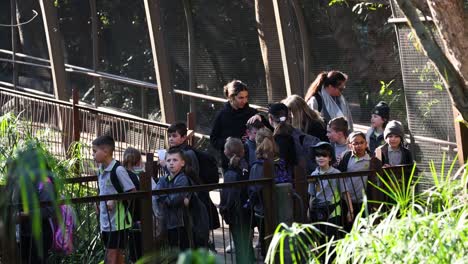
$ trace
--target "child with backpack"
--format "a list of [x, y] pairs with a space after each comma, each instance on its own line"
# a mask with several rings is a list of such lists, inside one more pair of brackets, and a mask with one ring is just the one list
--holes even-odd
[[[105, 263], [124, 263], [124, 251], [126, 246], [129, 229], [132, 227], [133, 221], [127, 206], [125, 206], [124, 201], [116, 201], [111, 200], [99, 202], [99, 217], [102, 240], [106, 249], [105, 259]], [[99, 196], [105, 195], [116, 194], [120, 192], [130, 192], [135, 191], [135, 186], [126, 169], [117, 162], [113, 157], [113, 152], [115, 148], [115, 142], [113, 138], [109, 136], [100, 136], [93, 141], [93, 156], [96, 162], [100, 164], [99, 169], [98, 176]]]
[[371, 119], [371, 126], [368, 130], [366, 134], [366, 139], [368, 143], [371, 156], [374, 156], [375, 149], [380, 146], [381, 146], [385, 143], [384, 134], [384, 130], [389, 120], [390, 114], [390, 109], [386, 102], [380, 101], [374, 108], [372, 112]]
[[[352, 150], [344, 153], [337, 169], [343, 172], [369, 171], [380, 167], [376, 159], [372, 159], [368, 152], [366, 137], [363, 132], [354, 132], [349, 135], [348, 140]], [[351, 228], [350, 224], [351, 224], [356, 214], [361, 210], [363, 199], [363, 192], [365, 192], [367, 188], [367, 183], [368, 177], [367, 176], [362, 176], [340, 179], [340, 183], [347, 207], [347, 211], [346, 215], [347, 219], [347, 229]]]
[[308, 175], [314, 170], [316, 166], [315, 162], [312, 158], [311, 151], [312, 147], [320, 141], [317, 137], [304, 133], [300, 129], [294, 128], [288, 123], [289, 117], [289, 111], [286, 105], [282, 103], [275, 103], [270, 105], [268, 110], [270, 123], [274, 128], [274, 137], [279, 148], [280, 158], [284, 159], [289, 170], [292, 171], [295, 165], [300, 165], [304, 167]]
[[287, 106], [282, 103], [274, 103], [269, 106], [268, 111], [269, 122], [274, 129], [273, 135], [279, 151], [279, 157], [285, 161], [287, 169], [292, 172], [295, 166], [298, 162], [298, 158], [299, 158], [296, 154], [296, 149], [294, 139], [292, 136], [294, 129], [288, 122], [287, 124], [288, 116], [288, 110]]
[[[329, 222], [338, 225], [340, 224], [341, 213], [340, 198], [340, 193], [338, 179], [324, 179], [309, 184], [309, 188], [308, 191], [310, 195], [309, 208], [309, 217], [312, 222]], [[335, 157], [333, 148], [331, 144], [327, 142], [321, 142], [313, 147], [313, 154], [318, 166], [311, 175], [316, 176], [339, 173], [341, 171], [331, 166], [335, 161]], [[328, 226], [324, 226], [324, 232], [329, 236], [338, 234], [335, 231], [337, 230]]]
[[253, 123], [249, 123], [245, 126], [247, 127], [246, 131], [247, 137], [245, 141], [244, 146], [245, 159], [248, 163], [249, 168], [251, 167], [253, 163], [253, 162], [257, 161], [255, 152], [256, 150], [256, 145], [255, 138], [258, 130], [265, 127], [263, 123], [259, 120], [255, 120]]
[[[286, 183], [291, 182], [291, 176], [286, 168], [284, 161], [279, 158], [279, 152], [277, 144], [276, 144], [272, 133], [268, 128], [263, 128], [257, 131], [256, 140], [257, 147], [256, 154], [257, 159], [252, 166], [249, 173], [249, 180], [262, 179], [264, 176], [263, 172], [264, 160], [272, 160], [274, 163], [274, 177], [276, 183]], [[266, 252], [266, 249], [264, 241], [264, 213], [262, 191], [262, 185], [254, 185], [248, 188], [249, 199], [243, 207], [252, 209], [255, 215], [255, 220], [258, 225], [260, 246], [262, 255], [265, 256]]]
[[[180, 122], [172, 125], [168, 128], [168, 140], [170, 149], [173, 148], [178, 148], [182, 150], [187, 158], [187, 161], [190, 166], [190, 171], [185, 171], [194, 182], [194, 184], [211, 184], [219, 182], [219, 174], [216, 159], [208, 153], [193, 148], [187, 144], [187, 128], [184, 122]], [[209, 192], [205, 191], [201, 191], [197, 193], [198, 197], [204, 205], [208, 211], [209, 219], [208, 217], [210, 230], [218, 229], [220, 225], [217, 209], [210, 197]]]
[[348, 142], [348, 123], [344, 117], [338, 117], [331, 120], [328, 125], [327, 132], [327, 136], [332, 146], [333, 146], [336, 160], [338, 164], [341, 160], [342, 154], [350, 149]]
[[411, 152], [404, 145], [404, 132], [402, 124], [398, 121], [392, 119], [387, 125], [384, 132], [385, 144], [382, 146], [377, 148], [375, 152], [375, 157], [381, 161], [384, 167], [389, 167], [399, 165], [408, 165], [414, 163]]
[[[169, 245], [172, 247], [176, 247], [182, 250], [189, 248], [189, 235], [187, 229], [187, 224], [184, 220], [184, 206], [185, 208], [184, 200], [188, 200], [189, 194], [187, 193], [171, 193], [173, 194], [162, 195], [158, 195], [156, 199], [160, 206], [165, 208], [166, 214], [166, 226]], [[177, 148], [172, 148], [167, 151], [165, 158], [166, 167], [169, 173], [165, 176], [159, 179], [156, 188], [158, 190], [164, 189], [190, 186], [189, 178], [185, 173], [186, 160], [187, 160], [183, 151]]]
[[[141, 226], [140, 219], [137, 215], [137, 217], [133, 217], [133, 227], [130, 231], [129, 236], [129, 259], [134, 263], [141, 258], [142, 254], [142, 244]], [[136, 148], [128, 147], [123, 154], [123, 165], [127, 171], [129, 175], [133, 174], [140, 180], [140, 175], [144, 170], [141, 153]], [[134, 206], [130, 209], [134, 210], [133, 215], [134, 216], [139, 213], [139, 206], [138, 201], [134, 201]], [[151, 179], [152, 190], [156, 189], [156, 184], [154, 180], [155, 179]], [[134, 176], [130, 176], [131, 178]]]
[[[229, 226], [233, 237], [237, 264], [238, 263], [252, 263], [255, 261], [251, 238], [252, 234], [251, 221], [251, 215], [250, 211], [242, 207], [246, 202], [248, 197], [246, 188], [226, 188], [221, 191], [220, 212], [223, 216], [224, 220]], [[226, 141], [224, 152], [229, 161], [229, 167], [224, 173], [224, 181], [225, 183], [245, 180], [245, 176], [247, 173], [247, 163], [244, 159], [244, 148], [241, 139], [229, 137]]]

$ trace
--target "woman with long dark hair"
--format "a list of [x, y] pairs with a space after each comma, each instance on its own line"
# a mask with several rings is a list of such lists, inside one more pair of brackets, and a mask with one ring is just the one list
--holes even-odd
[[305, 96], [305, 100], [312, 109], [318, 111], [324, 119], [326, 124], [332, 119], [338, 117], [343, 116], [347, 119], [349, 131], [353, 131], [353, 122], [349, 106], [342, 93], [344, 91], [348, 76], [340, 71], [333, 70], [328, 72], [321, 72], [311, 84]]

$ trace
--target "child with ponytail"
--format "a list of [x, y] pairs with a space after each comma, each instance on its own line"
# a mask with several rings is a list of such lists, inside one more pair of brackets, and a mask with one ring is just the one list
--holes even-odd
[[[251, 238], [252, 234], [250, 211], [244, 208], [243, 206], [247, 201], [248, 196], [246, 188], [226, 188], [221, 191], [221, 199], [219, 207], [224, 220], [229, 226], [233, 236], [236, 259], [238, 263], [252, 263], [255, 261]], [[229, 137], [226, 141], [224, 149], [224, 154], [229, 161], [227, 170], [224, 173], [224, 183], [246, 180], [248, 179], [247, 169], [248, 165], [244, 158], [244, 146], [241, 140], [237, 138]]]
[[[263, 164], [265, 160], [278, 160], [279, 154], [278, 147], [274, 139], [273, 134], [268, 128], [262, 128], [257, 131], [256, 138], [256, 143], [257, 147], [256, 152], [257, 161], [252, 166], [249, 173], [249, 180], [259, 179], [263, 178]], [[263, 243], [265, 234], [263, 217], [264, 219], [264, 212], [262, 196], [262, 191], [263, 187], [260, 185], [249, 186], [249, 199], [243, 207], [252, 209], [255, 214], [255, 220], [258, 225], [260, 246], [262, 255], [265, 256], [266, 252], [265, 242]], [[278, 173], [275, 170], [275, 176], [276, 178]]]
[[288, 109], [286, 105], [282, 103], [274, 103], [269, 106], [268, 113], [269, 121], [271, 125], [274, 129], [273, 136], [279, 150], [279, 158], [283, 159], [286, 164], [287, 170], [292, 171], [294, 167], [297, 163], [297, 158], [295, 144], [294, 139], [292, 135], [295, 129], [288, 122], [289, 113]]

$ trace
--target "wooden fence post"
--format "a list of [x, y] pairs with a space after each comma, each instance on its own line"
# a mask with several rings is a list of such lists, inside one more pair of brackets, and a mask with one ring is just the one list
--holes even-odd
[[263, 193], [264, 220], [265, 230], [265, 239], [264, 243], [266, 248], [268, 248], [277, 225], [277, 216], [275, 198], [274, 191], [275, 193], [274, 187], [275, 189], [274, 175], [273, 171], [274, 169], [272, 160], [268, 159], [263, 164], [263, 178], [271, 179], [271, 183], [264, 185], [262, 193]]
[[73, 88], [72, 93], [72, 99], [73, 105], [72, 103], [73, 121], [73, 141], [78, 142], [80, 139], [80, 135], [81, 125], [79, 115], [79, 111], [78, 107], [79, 101], [79, 92], [77, 88]]
[[146, 154], [146, 158], [145, 173], [140, 174], [140, 181], [141, 191], [147, 192], [144, 198], [140, 200], [141, 225], [142, 237], [142, 248], [143, 256], [149, 256], [153, 252], [154, 240], [153, 229], [154, 231], [153, 222], [152, 206], [151, 183], [151, 179], [154, 175], [154, 158], [153, 153]]
[[308, 186], [307, 177], [305, 169], [301, 166], [294, 166], [294, 189], [302, 201], [302, 203], [294, 203], [294, 218], [296, 222], [300, 222], [305, 223], [307, 218], [308, 198], [308, 192], [307, 194]]
[[468, 127], [458, 119], [462, 119], [461, 116], [458, 111], [454, 106], [453, 108], [455, 133], [457, 145], [459, 163], [462, 167], [468, 159]]

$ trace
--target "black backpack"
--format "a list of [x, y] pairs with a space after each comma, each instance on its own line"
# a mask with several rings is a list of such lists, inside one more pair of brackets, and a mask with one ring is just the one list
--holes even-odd
[[220, 177], [218, 169], [218, 165], [216, 159], [210, 154], [206, 152], [200, 151], [196, 149], [192, 149], [195, 153], [197, 157], [199, 165], [199, 177], [202, 182], [200, 183], [203, 184], [214, 184], [219, 182], [219, 177]]
[[[138, 201], [134, 200], [128, 201], [129, 200], [124, 200], [123, 202], [125, 209], [129, 211], [132, 217], [133, 222], [136, 222], [141, 220], [140, 209], [140, 205]], [[119, 194], [120, 193], [124, 193], [123, 187], [118, 179], [116, 171], [119, 166], [121, 166], [120, 162], [116, 160], [116, 162], [112, 169], [110, 173], [110, 180], [113, 186]], [[137, 175], [131, 171], [126, 169], [127, 172], [131, 180], [134, 185], [136, 190], [140, 190], [140, 183], [139, 179]]]
[[322, 111], [323, 105], [323, 100], [321, 95], [319, 92], [317, 93], [312, 97], [315, 97], [316, 101], [317, 101], [318, 107], [317, 111], [320, 112]]

